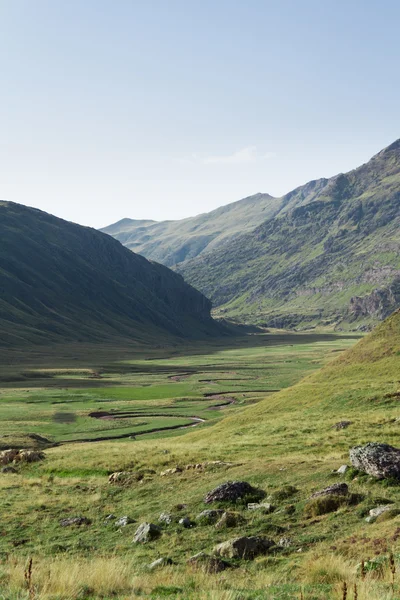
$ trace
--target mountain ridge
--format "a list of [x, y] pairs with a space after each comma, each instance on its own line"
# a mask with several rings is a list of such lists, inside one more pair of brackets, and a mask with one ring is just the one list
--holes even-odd
[[0, 204], [0, 344], [5, 346], [23, 343], [41, 343], [50, 341], [123, 339], [148, 343], [158, 337], [162, 340], [173, 335], [179, 338], [216, 335], [220, 328], [210, 317], [210, 302], [199, 292], [184, 282], [182, 277], [165, 267], [133, 253], [112, 238], [93, 229], [68, 222], [36, 209], [3, 200]]

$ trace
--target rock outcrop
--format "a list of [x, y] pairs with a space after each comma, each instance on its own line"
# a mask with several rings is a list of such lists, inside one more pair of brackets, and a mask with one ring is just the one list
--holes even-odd
[[355, 468], [379, 479], [390, 478], [400, 479], [400, 449], [396, 448], [384, 443], [369, 443], [365, 445], [353, 447], [350, 451], [350, 459], [351, 463]]

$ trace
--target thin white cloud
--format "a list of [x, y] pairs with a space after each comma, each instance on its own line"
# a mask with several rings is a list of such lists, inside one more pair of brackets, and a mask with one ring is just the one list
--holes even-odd
[[256, 146], [250, 146], [241, 149], [229, 155], [221, 155], [201, 156], [194, 153], [189, 157], [176, 159], [180, 164], [193, 165], [197, 164], [210, 165], [236, 165], [253, 163], [257, 161], [267, 160], [276, 156], [275, 152], [261, 153], [259, 152]]
[[254, 162], [258, 160], [263, 160], [271, 158], [275, 155], [271, 152], [264, 154], [259, 153], [256, 146], [249, 146], [237, 151], [232, 154], [228, 155], [218, 155], [206, 157], [200, 160], [205, 164], [223, 164], [228, 165], [233, 164], [233, 165], [249, 163]]

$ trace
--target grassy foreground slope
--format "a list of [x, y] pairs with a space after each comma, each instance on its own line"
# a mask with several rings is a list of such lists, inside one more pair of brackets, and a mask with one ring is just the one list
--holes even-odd
[[[394, 482], [380, 482], [352, 471], [341, 477], [332, 471], [348, 461], [349, 447], [375, 440], [399, 446], [398, 401], [399, 395], [400, 315], [398, 311], [356, 346], [302, 381], [205, 429], [199, 429], [178, 438], [158, 440], [71, 445], [47, 450], [47, 459], [38, 466], [27, 467], [23, 474], [1, 478], [1, 494], [8, 508], [3, 522], [4, 538], [15, 525], [15, 514], [23, 524], [15, 537], [15, 552], [2, 564], [4, 588], [12, 598], [23, 588], [24, 545], [35, 539], [34, 578], [40, 598], [154, 598], [244, 600], [264, 599], [289, 600], [302, 597], [307, 600], [344, 599], [343, 584], [348, 585], [348, 597], [360, 600], [387, 600], [400, 597], [398, 577], [400, 552], [400, 486]], [[207, 506], [202, 502], [206, 492], [228, 479], [243, 479], [273, 495], [276, 511], [270, 514], [247, 510], [242, 504], [230, 507], [245, 519], [235, 527], [224, 529], [198, 524], [188, 530], [176, 523], [164, 527], [160, 539], [143, 545], [131, 543], [137, 523], [118, 530], [104, 524], [104, 517], [110, 513], [156, 523], [162, 511], [193, 518]], [[200, 550], [211, 554], [215, 544], [238, 536], [264, 534], [278, 543], [284, 537], [283, 547], [253, 561], [231, 561], [231, 570], [218, 574], [207, 574], [188, 565], [187, 559]], [[309, 514], [309, 495], [331, 484], [347, 480], [351, 493], [359, 496], [355, 505], [346, 504], [326, 514]], [[111, 486], [99, 472], [125, 469], [145, 475], [141, 481], [126, 487]], [[91, 526], [61, 531], [55, 515], [59, 515], [60, 506], [69, 517], [80, 513], [94, 520]], [[159, 473], [167, 468], [220, 459], [233, 465], [187, 470], [162, 477]], [[390, 518], [373, 523], [364, 521], [371, 508], [392, 502]], [[147, 565], [162, 555], [172, 558], [175, 564], [150, 572]], [[73, 478], [62, 475], [78, 466], [85, 468], [87, 476]], [[345, 419], [352, 422], [346, 429], [337, 429], [332, 426]], [[388, 556], [393, 553], [395, 569], [393, 586]], [[364, 572], [358, 565], [365, 560]], [[5, 499], [12, 488], [13, 495]]]
[[163, 266], [149, 261], [131, 252], [114, 239], [93, 229], [70, 223], [35, 209], [8, 202], [0, 202], [0, 346], [18, 346], [35, 343], [42, 343], [120, 339], [144, 343], [164, 341], [172, 336], [193, 338], [219, 334], [220, 330], [210, 316], [210, 303], [205, 297], [183, 281], [182, 277]]
[[400, 210], [400, 139], [359, 168], [332, 178], [311, 182], [286, 195], [283, 199], [279, 213], [252, 231], [229, 243], [178, 266], [185, 279], [210, 298], [221, 314], [243, 321], [274, 327], [294, 327], [321, 324], [342, 329], [369, 326], [386, 317], [398, 307], [400, 302]]
[[149, 220], [124, 219], [101, 230], [115, 238], [132, 250], [148, 258], [169, 266], [191, 259], [203, 253], [217, 248], [226, 242], [234, 239], [244, 232], [253, 230], [259, 223], [274, 216], [280, 209], [282, 201], [267, 194], [258, 193], [210, 212], [182, 220], [157, 222]]

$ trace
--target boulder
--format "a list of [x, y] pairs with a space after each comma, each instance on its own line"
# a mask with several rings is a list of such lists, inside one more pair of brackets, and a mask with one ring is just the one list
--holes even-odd
[[229, 540], [218, 545], [214, 549], [214, 553], [218, 556], [229, 558], [234, 558], [253, 559], [258, 556], [268, 553], [271, 548], [275, 546], [275, 543], [270, 539], [260, 536], [252, 536], [250, 537], [241, 537]]
[[201, 568], [204, 572], [209, 573], [218, 573], [230, 568], [230, 564], [225, 561], [220, 559], [216, 557], [210, 556], [203, 552], [201, 552], [188, 559], [187, 563], [192, 566], [196, 568]]
[[230, 512], [224, 512], [220, 519], [215, 526], [216, 529], [221, 529], [235, 527], [244, 523], [245, 523], [245, 519], [239, 514]]
[[393, 509], [393, 505], [381, 505], [369, 511], [369, 515], [366, 519], [365, 518], [366, 522], [371, 523], [375, 521], [378, 517], [384, 513]]
[[150, 564], [148, 567], [151, 570], [153, 570], [167, 566], [172, 565], [173, 563], [172, 559], [171, 559], [167, 557], [161, 557]]
[[351, 463], [355, 468], [379, 479], [390, 478], [400, 479], [400, 449], [396, 448], [384, 443], [369, 443], [365, 445], [353, 447], [350, 451], [350, 457]]
[[66, 518], [61, 520], [60, 519], [60, 524], [62, 527], [75, 526], [89, 525], [91, 524], [91, 520], [85, 517], [79, 516], [75, 517]]
[[337, 496], [347, 496], [349, 493], [348, 487], [346, 483], [338, 483], [330, 486], [312, 494], [310, 498], [317, 498], [323, 496], [330, 496], [328, 495]]
[[221, 517], [224, 513], [224, 510], [220, 509], [206, 509], [196, 516], [196, 521], [202, 524], [207, 525], [215, 524]]
[[204, 501], [207, 504], [214, 502], [230, 502], [234, 503], [247, 497], [251, 497], [251, 499], [260, 499], [265, 496], [265, 492], [252, 486], [248, 482], [240, 481], [228, 481], [228, 482], [221, 484], [206, 494]]
[[161, 533], [160, 527], [151, 523], [142, 523], [138, 528], [135, 533], [133, 541], [135, 543], [144, 543], [152, 541], [160, 537]]
[[117, 519], [114, 524], [117, 527], [124, 527], [128, 525], [136, 522], [135, 519], [132, 518], [128, 516], [124, 516]]

